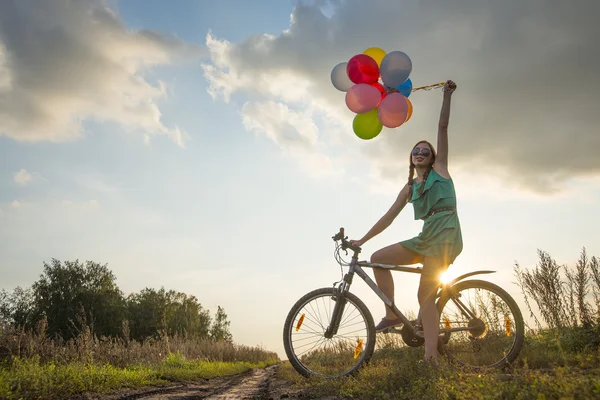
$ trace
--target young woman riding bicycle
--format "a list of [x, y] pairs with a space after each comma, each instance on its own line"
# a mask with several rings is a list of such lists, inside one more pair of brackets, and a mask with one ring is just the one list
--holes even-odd
[[[423, 229], [418, 236], [380, 249], [371, 256], [371, 262], [380, 264], [407, 265], [421, 263], [423, 267], [418, 293], [425, 343], [425, 360], [437, 364], [438, 352], [439, 317], [435, 302], [435, 295], [439, 286], [440, 276], [462, 251], [463, 246], [461, 230], [456, 208], [456, 197], [453, 182], [448, 170], [448, 128], [452, 93], [456, 90], [456, 84], [449, 80], [443, 86], [443, 99], [439, 121], [437, 141], [437, 153], [429, 142], [422, 140], [415, 145], [409, 157], [409, 172], [408, 181], [403, 187], [392, 206], [378, 222], [359, 240], [351, 240], [352, 244], [361, 246], [369, 240], [384, 231], [396, 218], [408, 202], [413, 204], [415, 218], [424, 220]], [[374, 268], [374, 273], [377, 284], [387, 297], [394, 299], [394, 283], [390, 269]], [[386, 315], [376, 327], [377, 333], [402, 323], [386, 304]]]

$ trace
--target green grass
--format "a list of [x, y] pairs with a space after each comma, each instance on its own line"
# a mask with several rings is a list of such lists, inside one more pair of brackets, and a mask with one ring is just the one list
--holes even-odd
[[391, 347], [377, 350], [370, 364], [362, 369], [354, 376], [331, 380], [314, 378], [306, 379], [299, 375], [287, 361], [279, 368], [279, 377], [293, 382], [295, 388], [308, 391], [308, 398], [338, 395], [356, 399], [538, 399], [591, 399], [600, 398], [600, 353], [598, 349], [587, 348], [578, 352], [568, 351], [572, 338], [546, 333], [528, 337], [517, 362], [510, 371], [494, 370], [478, 373], [442, 362], [440, 368], [436, 370], [418, 364], [423, 356], [423, 348]]
[[172, 382], [186, 381], [238, 374], [254, 368], [263, 368], [278, 361], [277, 360], [265, 361], [255, 363], [245, 362], [227, 362], [196, 360], [188, 360], [179, 353], [171, 353], [160, 363], [149, 365], [139, 365], [120, 368], [109, 364], [75, 362], [66, 364], [41, 363], [38, 357], [24, 359], [16, 358], [10, 363], [0, 367], [0, 399], [65, 399], [87, 393], [108, 393], [123, 389], [160, 385]]

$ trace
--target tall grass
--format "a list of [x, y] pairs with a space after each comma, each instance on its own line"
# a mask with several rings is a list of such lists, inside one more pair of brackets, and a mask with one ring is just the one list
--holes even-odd
[[35, 331], [20, 330], [10, 326], [0, 326], [0, 398], [13, 399], [66, 399], [80, 396], [87, 392], [104, 393], [124, 388], [133, 388], [176, 381], [182, 381], [241, 373], [252, 368], [260, 368], [279, 362], [277, 354], [258, 347], [238, 345], [228, 341], [217, 341], [193, 337], [161, 335], [157, 338], [140, 342], [128, 339], [126, 323], [123, 328], [125, 334], [116, 338], [99, 338], [92, 335], [89, 328], [85, 326], [78, 336], [68, 340], [46, 337], [45, 324], [42, 320]]
[[261, 348], [235, 344], [227, 341], [216, 341], [193, 337], [160, 335], [157, 339], [148, 339], [142, 342], [130, 340], [125, 333], [122, 337], [110, 338], [99, 338], [92, 335], [89, 328], [85, 328], [79, 335], [72, 339], [65, 341], [59, 337], [51, 338], [46, 337], [44, 320], [42, 320], [35, 331], [20, 330], [7, 326], [0, 328], [0, 358], [9, 359], [14, 357], [25, 358], [38, 357], [41, 363], [51, 362], [59, 364], [66, 364], [74, 362], [91, 362], [104, 363], [119, 367], [124, 367], [132, 365], [147, 365], [161, 362], [168, 353], [179, 353], [190, 359], [199, 359], [209, 361], [236, 362], [269, 362], [273, 360], [279, 360], [277, 354]]
[[600, 266], [598, 259], [593, 255], [590, 259], [584, 247], [574, 267], [559, 265], [546, 251], [538, 250], [539, 263], [530, 270], [521, 268], [517, 263], [514, 267], [514, 271], [533, 325], [528, 327], [528, 332], [531, 337], [543, 337], [554, 342], [559, 347], [569, 352], [580, 352], [586, 350], [597, 350], [600, 345]]
[[392, 352], [389, 348], [386, 353], [376, 353], [371, 364], [362, 369], [354, 376], [331, 380], [314, 378], [306, 379], [300, 377], [287, 362], [282, 365], [278, 373], [281, 378], [294, 382], [295, 390], [304, 392], [304, 398], [327, 398], [327, 396], [341, 396], [354, 399], [407, 400], [503, 399], [600, 399], [600, 379], [598, 375], [598, 359], [595, 360], [596, 370], [584, 372], [581, 368], [567, 367], [558, 367], [550, 371], [527, 368], [519, 368], [511, 373], [495, 370], [477, 373], [444, 363], [437, 369], [417, 363], [422, 357], [421, 350], [404, 347]]
[[597, 324], [600, 319], [600, 267], [598, 259], [594, 256], [589, 259], [585, 248], [583, 248], [574, 269], [564, 265], [559, 265], [546, 251], [538, 250], [539, 262], [532, 270], [522, 269], [517, 262], [514, 269], [518, 284], [521, 289], [529, 313], [537, 328], [560, 329], [566, 327], [588, 326], [593, 324]]

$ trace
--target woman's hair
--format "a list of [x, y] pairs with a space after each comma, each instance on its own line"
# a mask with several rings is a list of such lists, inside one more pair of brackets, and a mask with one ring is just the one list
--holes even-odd
[[[423, 178], [423, 182], [425, 182], [432, 168], [432, 166], [435, 161], [436, 155], [435, 150], [432, 144], [425, 140], [421, 140], [413, 146], [411, 150], [411, 154], [409, 154], [409, 167], [408, 184], [411, 189], [414, 182], [414, 176], [415, 166], [412, 160], [412, 150], [420, 144], [424, 143], [428, 145], [431, 151], [432, 156], [432, 160], [428, 168], [425, 173]], [[425, 185], [424, 183], [419, 190], [419, 195], [423, 192]], [[412, 193], [412, 191], [409, 192]]]

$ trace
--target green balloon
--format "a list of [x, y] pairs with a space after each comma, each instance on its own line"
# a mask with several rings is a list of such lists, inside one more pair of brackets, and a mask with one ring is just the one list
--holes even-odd
[[360, 138], [366, 140], [372, 139], [378, 135], [381, 131], [383, 127], [378, 118], [378, 109], [376, 108], [364, 114], [357, 114], [353, 121], [353, 129], [356, 135]]

